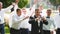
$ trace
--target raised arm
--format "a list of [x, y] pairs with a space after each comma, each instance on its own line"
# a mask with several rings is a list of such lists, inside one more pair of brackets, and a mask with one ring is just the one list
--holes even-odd
[[23, 21], [23, 18], [19, 19], [18, 20], [16, 16], [12, 16], [12, 21], [15, 23], [19, 23]]
[[45, 25], [48, 25], [48, 21], [43, 17], [42, 16], [42, 20]]
[[48, 21], [47, 20], [43, 20], [43, 23], [46, 25], [48, 25]]
[[32, 17], [30, 17], [29, 22], [31, 24], [36, 20]]
[[15, 7], [15, 3], [11, 3], [13, 4], [8, 7], [4, 9], [4, 12], [8, 12], [10, 10], [14, 7]]

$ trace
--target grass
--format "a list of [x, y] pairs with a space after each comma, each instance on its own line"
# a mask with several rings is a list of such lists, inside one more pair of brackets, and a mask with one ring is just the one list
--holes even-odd
[[6, 25], [5, 27], [5, 34], [10, 34], [10, 31], [8, 27]]

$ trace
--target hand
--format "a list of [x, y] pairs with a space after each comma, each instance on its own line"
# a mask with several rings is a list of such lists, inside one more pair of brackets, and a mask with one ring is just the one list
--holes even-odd
[[34, 20], [38, 21], [39, 20], [40, 22], [40, 18], [37, 18]]
[[42, 17], [42, 20], [46, 20], [46, 18], [44, 17]]
[[34, 4], [36, 4], [38, 1], [39, 0], [34, 0]]
[[12, 2], [13, 7], [16, 5], [14, 4], [16, 3]]
[[57, 31], [57, 29], [54, 30]]
[[30, 17], [28, 16], [26, 16], [23, 20], [27, 19], [28, 18]]
[[19, 0], [15, 0], [16, 4], [20, 3], [19, 2]]
[[36, 18], [35, 20], [38, 21], [40, 19]]
[[52, 31], [51, 31], [51, 34], [55, 33]]

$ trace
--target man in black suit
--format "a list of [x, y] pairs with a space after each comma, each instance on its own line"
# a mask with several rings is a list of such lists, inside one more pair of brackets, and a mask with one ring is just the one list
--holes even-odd
[[29, 20], [29, 22], [32, 26], [32, 27], [31, 31], [32, 29], [31, 34], [43, 34], [42, 27], [43, 27], [43, 23], [47, 25], [48, 23], [45, 18], [41, 17], [39, 9], [35, 9], [35, 14], [32, 18], [32, 15]]

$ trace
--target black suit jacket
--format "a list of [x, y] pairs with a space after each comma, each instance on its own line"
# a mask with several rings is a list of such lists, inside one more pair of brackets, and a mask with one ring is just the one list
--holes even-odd
[[40, 33], [42, 34], [43, 30], [42, 32], [43, 23], [47, 25], [49, 23], [46, 21], [42, 21], [44, 22], [40, 21], [40, 27], [38, 26], [38, 22], [34, 20], [36, 19], [34, 18], [38, 18], [35, 16], [34, 17], [30, 17], [29, 22], [32, 26], [31, 31], [32, 29], [31, 34], [38, 34], [39, 30], [42, 31]]

